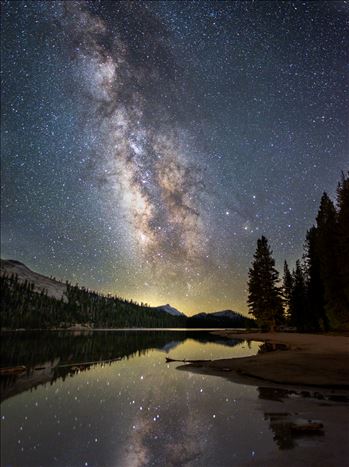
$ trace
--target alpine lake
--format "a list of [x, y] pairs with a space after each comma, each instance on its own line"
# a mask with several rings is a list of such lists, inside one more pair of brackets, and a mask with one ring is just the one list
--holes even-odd
[[[180, 360], [201, 359], [239, 358], [257, 354], [261, 350], [262, 342], [250, 342], [219, 337], [204, 330], [123, 330], [83, 332], [9, 332], [2, 335], [1, 344], [2, 366], [1, 383], [1, 466], [74, 467], [199, 466], [212, 467], [256, 465], [313, 465], [306, 459], [314, 459], [325, 452], [331, 457], [331, 450], [338, 433], [346, 429], [335, 415], [348, 407], [348, 400], [343, 394], [300, 388], [284, 388], [265, 383], [258, 385], [247, 382], [235, 381], [227, 375], [218, 376], [185, 370], [184, 363], [166, 361], [167, 357]], [[313, 418], [320, 415], [325, 429], [312, 434], [293, 431], [291, 421], [296, 417]]]

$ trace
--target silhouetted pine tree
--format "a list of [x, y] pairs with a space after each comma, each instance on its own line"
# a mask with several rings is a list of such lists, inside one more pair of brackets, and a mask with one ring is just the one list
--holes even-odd
[[342, 178], [337, 187], [337, 207], [338, 207], [335, 249], [336, 257], [336, 283], [333, 292], [336, 296], [332, 298], [331, 305], [328, 312], [331, 323], [333, 327], [349, 328], [349, 171], [346, 177], [342, 172]]
[[325, 192], [321, 199], [319, 211], [316, 219], [317, 223], [316, 238], [316, 254], [319, 258], [320, 270], [320, 275], [324, 289], [324, 306], [326, 314], [329, 318], [338, 312], [338, 294], [341, 292], [338, 288], [339, 279], [338, 275], [337, 260], [336, 229], [337, 231], [337, 213], [333, 203]]
[[283, 282], [282, 289], [285, 308], [287, 321], [289, 321], [290, 315], [291, 300], [293, 287], [293, 278], [288, 266], [287, 262], [285, 260], [284, 265], [284, 269]]
[[305, 280], [303, 271], [299, 259], [296, 262], [296, 267], [292, 275], [292, 281], [293, 283], [290, 300], [290, 324], [295, 327], [299, 330], [303, 331], [309, 329], [309, 322], [307, 298]]
[[318, 243], [318, 230], [314, 225], [307, 233], [306, 237], [305, 252], [304, 256], [306, 273], [306, 283], [308, 307], [307, 312], [308, 316], [307, 323], [309, 327], [309, 330], [329, 330], [329, 324], [325, 309], [324, 292], [324, 284], [321, 273], [321, 267]]
[[283, 308], [282, 303], [281, 290], [278, 284], [279, 280], [279, 276], [278, 272], [275, 268], [275, 262], [266, 237], [262, 236], [257, 242], [257, 247], [252, 266], [249, 270], [248, 295], [248, 305], [251, 311], [250, 312], [256, 319], [259, 324], [274, 329], [276, 325], [283, 321]]

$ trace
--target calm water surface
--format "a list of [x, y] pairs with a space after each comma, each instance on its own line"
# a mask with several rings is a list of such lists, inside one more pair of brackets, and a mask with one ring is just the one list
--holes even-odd
[[1, 379], [2, 398], [1, 411], [1, 466], [119, 466], [123, 467], [140, 466], [239, 466], [263, 458], [272, 451], [279, 450], [280, 446], [268, 418], [259, 405], [265, 394], [257, 387], [234, 383], [223, 378], [208, 376], [176, 370], [178, 363], [166, 364], [166, 356], [177, 359], [209, 359], [246, 356], [256, 354], [261, 343], [216, 338], [205, 332], [163, 331], [153, 332], [119, 331], [78, 335], [57, 333], [6, 335], [2, 340], [2, 367], [25, 365], [27, 371], [17, 375], [7, 375]]

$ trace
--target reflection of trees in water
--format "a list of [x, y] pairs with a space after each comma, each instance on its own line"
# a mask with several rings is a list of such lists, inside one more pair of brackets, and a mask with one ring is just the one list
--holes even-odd
[[287, 417], [291, 414], [285, 413], [265, 413], [264, 418], [269, 421], [269, 426], [274, 435], [273, 438], [280, 450], [292, 449], [296, 446], [294, 434], [291, 429], [291, 424], [287, 421]]
[[20, 374], [8, 374], [0, 377], [1, 400], [33, 387], [49, 382], [53, 383], [58, 378], [64, 379], [69, 376], [73, 376], [79, 372], [88, 370], [96, 365], [110, 364], [117, 359], [130, 358], [135, 355], [142, 356], [152, 349], [167, 350], [168, 344], [179, 343], [183, 342], [187, 339], [193, 339], [202, 343], [208, 343], [212, 342], [233, 347], [242, 341], [217, 337], [206, 332], [166, 331], [119, 331], [115, 332], [85, 332], [81, 333], [67, 332], [28, 332], [3, 334], [1, 341], [1, 368], [25, 366], [25, 371]]
[[188, 339], [193, 339], [202, 343], [216, 343], [233, 347], [242, 341], [213, 336], [207, 332], [165, 331], [127, 331], [105, 332], [85, 332], [81, 333], [67, 332], [11, 333], [3, 335], [1, 341], [1, 367], [24, 365], [30, 367], [59, 358], [61, 363], [68, 362], [107, 360], [119, 357], [129, 357], [136, 353], [143, 356], [149, 349], [161, 349], [173, 341], [180, 343]]
[[[284, 450], [291, 449], [297, 446], [296, 440], [303, 437], [323, 435], [322, 426], [320, 427], [317, 421], [299, 419], [297, 414], [293, 414], [285, 412], [265, 412], [264, 419], [269, 421], [269, 427], [274, 435], [273, 438], [280, 450]], [[282, 388], [268, 387], [257, 387], [258, 393], [260, 399], [282, 402], [283, 400], [295, 395], [298, 397], [322, 399], [330, 399], [331, 396], [325, 396], [318, 392], [299, 391]]]
[[265, 413], [264, 418], [269, 421], [269, 426], [274, 435], [273, 438], [280, 450], [284, 450], [291, 449], [297, 446], [296, 440], [299, 439], [311, 436], [324, 436], [323, 425], [319, 420], [309, 420], [298, 418], [298, 414], [282, 413]]
[[261, 399], [280, 402], [293, 396], [304, 398], [308, 398], [320, 400], [325, 400], [335, 402], [340, 402], [349, 403], [349, 397], [344, 394], [336, 394], [322, 393], [318, 391], [302, 390], [287, 389], [280, 387], [258, 387], [258, 397]]
[[260, 399], [275, 401], [281, 402], [282, 400], [287, 398], [292, 394], [296, 394], [296, 391], [283, 388], [269, 387], [258, 387], [258, 395]]
[[289, 348], [289, 346], [285, 344], [276, 343], [264, 342], [260, 347], [258, 351], [258, 353], [264, 353], [276, 351], [281, 350], [288, 350]]

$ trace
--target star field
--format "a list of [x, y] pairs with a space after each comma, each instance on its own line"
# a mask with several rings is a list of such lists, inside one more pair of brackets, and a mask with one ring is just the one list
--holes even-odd
[[[81, 466], [116, 465], [177, 465], [200, 459], [206, 465], [213, 465], [213, 454], [221, 465], [229, 465], [228, 456], [243, 459], [253, 457], [256, 450], [258, 456], [273, 448], [274, 443], [266, 422], [258, 409], [258, 392], [256, 388], [243, 385], [234, 385], [229, 381], [220, 380], [176, 370], [175, 366], [163, 363], [167, 353], [165, 348], [142, 349], [113, 364], [98, 364], [86, 371], [78, 371], [72, 376], [51, 380], [60, 357], [46, 365], [46, 384], [37, 386], [34, 390], [21, 393], [5, 401], [2, 408], [1, 427], [6, 436], [6, 459], [16, 459], [17, 463], [36, 463], [64, 465], [70, 463]], [[243, 343], [231, 346], [208, 342], [202, 343], [193, 339], [169, 341], [171, 351], [177, 359], [189, 354], [196, 357], [203, 358], [255, 355], [260, 345], [254, 341], [248, 350]], [[246, 412], [250, 407], [253, 412], [253, 424], [246, 423]], [[228, 454], [224, 448], [228, 442], [235, 447]], [[251, 432], [256, 435], [250, 443], [245, 441]], [[220, 448], [217, 455], [215, 448], [217, 442]], [[128, 338], [129, 342], [136, 338], [131, 334]]]
[[270, 240], [279, 269], [286, 258], [291, 264], [301, 256], [306, 230], [313, 224], [323, 190], [333, 196], [341, 171], [348, 168], [347, 112], [347, 78], [348, 4], [344, 1], [318, 2], [170, 1], [127, 2], [89, 1], [15, 2], [2, 2], [2, 182], [2, 257], [20, 260], [35, 270], [93, 288], [156, 305], [169, 303], [188, 314], [227, 308], [245, 312], [247, 271], [258, 239], [264, 233]]

